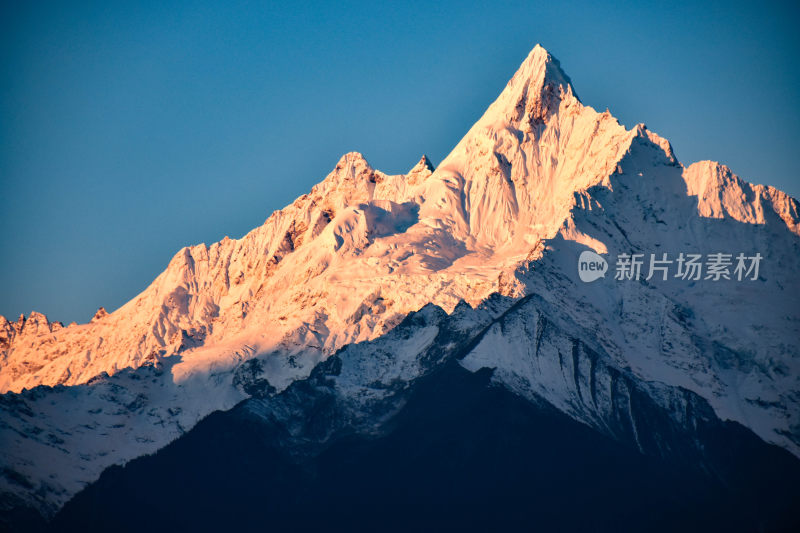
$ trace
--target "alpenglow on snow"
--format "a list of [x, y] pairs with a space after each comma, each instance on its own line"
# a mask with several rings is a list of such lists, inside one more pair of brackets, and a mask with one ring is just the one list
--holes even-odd
[[[794, 298], [800, 293], [800, 231], [797, 200], [774, 188], [750, 184], [719, 163], [704, 161], [683, 167], [667, 141], [640, 124], [628, 130], [611, 115], [582, 104], [558, 61], [540, 46], [534, 48], [493, 103], [437, 168], [425, 156], [404, 175], [388, 175], [372, 168], [360, 153], [346, 153], [323, 181], [243, 237], [182, 248], [149, 287], [113, 313], [99, 312], [90, 323], [65, 327], [36, 312], [12, 322], [0, 316], [0, 391], [4, 392], [0, 441], [3, 451], [0, 490], [13, 505], [29, 506], [49, 516], [108, 467], [157, 451], [186, 432], [212, 411], [229, 409], [248, 397], [278, 395], [338, 352], [345, 364], [336, 386], [337, 394], [353, 400], [353, 421], [369, 412], [367, 402], [385, 402], [391, 383], [408, 382], [425, 371], [424, 356], [459, 349], [458, 362], [466, 370], [494, 369], [492, 380], [524, 398], [544, 402], [588, 426], [609, 432], [611, 417], [619, 417], [616, 400], [635, 389], [679, 418], [689, 393], [705, 400], [719, 419], [738, 422], [766, 441], [800, 456], [800, 311]], [[587, 284], [579, 279], [578, 258], [587, 251], [600, 256], [658, 252], [712, 254], [723, 249], [763, 255], [759, 279], [749, 284], [730, 282], [617, 282], [609, 273]], [[407, 338], [393, 332], [412, 313], [428, 318]], [[444, 323], [458, 341], [441, 344]]]

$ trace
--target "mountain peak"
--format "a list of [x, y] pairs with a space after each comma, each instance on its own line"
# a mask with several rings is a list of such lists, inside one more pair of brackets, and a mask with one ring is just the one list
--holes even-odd
[[103, 306], [99, 307], [97, 311], [91, 320], [92, 323], [96, 322], [108, 315], [108, 313], [105, 309]]
[[545, 123], [550, 116], [557, 111], [563, 99], [579, 101], [576, 96], [570, 79], [561, 68], [560, 62], [543, 47], [537, 44], [518, 68], [499, 97], [490, 107], [483, 119], [493, 123], [505, 123], [526, 130]]
[[408, 179], [411, 184], [415, 184], [425, 179], [432, 174], [435, 168], [427, 155], [423, 155], [420, 160], [407, 174]]
[[542, 90], [547, 86], [562, 87], [565, 91], [572, 88], [570, 79], [561, 68], [560, 62], [538, 43], [528, 55], [509, 82], [508, 86], [525, 87], [529, 89]]
[[420, 161], [419, 161], [418, 165], [422, 165], [426, 168], [434, 172], [435, 168], [435, 167], [426, 154], [423, 154], [423, 155]]
[[343, 155], [338, 162], [331, 174], [346, 179], [369, 178], [375, 171], [362, 154], [358, 152], [350, 152]]
[[343, 168], [349, 165], [361, 166], [363, 165], [370, 166], [365, 157], [359, 152], [353, 151], [344, 154], [337, 163], [336, 168], [338, 169]]
[[314, 187], [316, 188], [326, 183], [331, 184], [339, 184], [332, 186], [337, 186], [349, 182], [352, 184], [357, 184], [363, 181], [374, 181], [374, 175], [375, 171], [362, 154], [354, 151], [345, 154], [341, 157], [334, 168], [322, 183]]
[[423, 155], [419, 161], [409, 172], [409, 174], [419, 172], [425, 170], [432, 172], [436, 169], [433, 164], [428, 157], [428, 156], [423, 154]]
[[[385, 392], [406, 399], [403, 386], [434, 370], [437, 358], [455, 356], [471, 371], [493, 367], [492, 377], [520, 394], [573, 414], [579, 422], [604, 424], [616, 415], [614, 399], [600, 393], [653, 382], [653, 405], [684, 405], [663, 394], [668, 385], [706, 395], [688, 406], [719, 410], [724, 418], [747, 424], [762, 437], [799, 455], [796, 346], [800, 321], [796, 306], [800, 204], [777, 190], [740, 183], [727, 168], [711, 163], [681, 169], [668, 142], [640, 125], [629, 131], [610, 115], [581, 104], [557, 59], [537, 44], [492, 105], [436, 169], [424, 155], [407, 175], [388, 175], [372, 168], [360, 152], [345, 153], [323, 181], [240, 239], [181, 249], [149, 288], [110, 315], [101, 307], [88, 324], [66, 329], [35, 313], [12, 324], [0, 317], [0, 393], [42, 386], [93, 384], [73, 389], [53, 388], [26, 394], [10, 414], [0, 414], [0, 499], [11, 471], [27, 482], [11, 486], [37, 505], [58, 506], [107, 467], [156, 450], [214, 411], [230, 409], [249, 395], [271, 395], [314, 372], [345, 371], [333, 380], [355, 395], [345, 397], [371, 409]], [[657, 277], [650, 283], [608, 279], [589, 285], [576, 278], [579, 254], [589, 249], [609, 254], [682, 250], [763, 254], [765, 273], [756, 280], [705, 284]], [[364, 351], [363, 363], [351, 356], [328, 359], [348, 345]], [[621, 432], [646, 430], [624, 411]], [[170, 359], [169, 370], [150, 368], [150, 363]], [[62, 435], [64, 443], [54, 447], [49, 435]], [[28, 426], [48, 429], [27, 436]], [[328, 375], [314, 374], [324, 388]]]
[[[327, 205], [331, 206], [336, 205], [340, 207], [368, 201], [372, 196], [375, 185], [379, 181], [381, 174], [372, 167], [360, 152], [348, 152], [341, 157], [333, 169], [324, 180], [313, 187], [310, 195], [318, 200], [324, 198]], [[305, 196], [297, 200], [302, 200]]]

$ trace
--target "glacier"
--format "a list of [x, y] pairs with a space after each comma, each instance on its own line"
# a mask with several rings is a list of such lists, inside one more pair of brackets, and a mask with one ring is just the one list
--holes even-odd
[[[616, 438], [632, 440], [643, 453], [663, 453], [631, 411], [631, 398], [640, 394], [668, 413], [675, 424], [690, 433], [692, 406], [704, 405], [706, 415], [741, 424], [767, 442], [800, 456], [800, 310], [795, 302], [800, 290], [800, 230], [797, 200], [774, 188], [750, 184], [719, 163], [707, 161], [682, 166], [668, 142], [641, 124], [627, 130], [607, 111], [601, 113], [581, 103], [569, 77], [549, 52], [537, 45], [482, 117], [436, 168], [425, 156], [406, 175], [388, 175], [372, 168], [360, 153], [346, 153], [322, 182], [242, 238], [182, 248], [147, 289], [113, 313], [99, 312], [90, 323], [65, 327], [37, 312], [13, 322], [0, 316], [0, 444], [3, 448], [0, 511], [28, 505], [48, 518], [107, 468], [162, 449], [212, 412], [228, 410], [251, 397], [271, 416], [279, 416], [282, 396], [336, 362], [344, 369], [336, 379], [336, 394], [348, 407], [347, 425], [365, 434], [398, 409], [384, 408], [397, 391], [421, 376], [431, 364], [450, 353], [466, 371], [492, 370], [493, 382], [532, 402], [545, 403], [588, 426]], [[610, 257], [625, 253], [760, 253], [765, 259], [756, 281], [616, 280], [611, 275], [587, 285], [577, 277], [577, 258], [586, 249]]]

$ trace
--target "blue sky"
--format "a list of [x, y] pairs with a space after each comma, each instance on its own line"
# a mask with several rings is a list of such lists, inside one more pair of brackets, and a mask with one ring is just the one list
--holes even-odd
[[438, 163], [493, 100], [536, 42], [558, 57], [584, 103], [611, 112], [629, 127], [639, 122], [671, 140], [679, 159], [686, 164], [702, 159], [721, 160], [746, 179], [775, 186], [800, 197], [796, 147], [800, 120], [800, 34], [795, 28], [800, 10], [795, 3], [639, 3], [505, 2], [497, 5], [466, 2], [283, 4], [228, 2], [210, 3], [22, 2], [0, 6], [0, 196], [0, 313], [11, 318], [35, 309], [59, 320], [86, 322], [100, 305], [113, 310], [145, 288], [181, 246], [242, 235], [325, 177], [345, 151], [360, 150], [375, 167], [392, 174], [407, 171], [425, 152]]

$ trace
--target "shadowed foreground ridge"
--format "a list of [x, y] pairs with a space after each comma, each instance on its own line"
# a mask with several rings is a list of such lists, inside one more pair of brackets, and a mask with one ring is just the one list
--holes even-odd
[[[603, 436], [547, 407], [533, 405], [490, 383], [490, 370], [472, 374], [453, 363], [443, 365], [418, 383], [400, 412], [391, 419], [385, 434], [371, 438], [342, 433], [317, 452], [297, 458], [285, 446], [287, 428], [254, 415], [246, 402], [228, 413], [214, 413], [185, 436], [153, 456], [135, 460], [126, 467], [108, 469], [98, 481], [65, 506], [53, 523], [53, 530], [74, 531], [278, 530], [283, 531], [534, 530], [611, 531], [776, 531], [800, 524], [798, 509], [800, 464], [784, 450], [766, 445], [738, 424], [713, 421], [698, 428], [713, 462], [695, 464], [695, 451], [683, 450], [689, 457], [658, 458], [641, 454], [634, 448]], [[323, 406], [318, 424], [327, 425], [331, 413]], [[664, 415], [642, 412], [657, 421]]]
[[[389, 175], [374, 169], [359, 152], [344, 154], [327, 178], [243, 237], [182, 248], [147, 289], [112, 314], [101, 309], [89, 324], [60, 326], [39, 313], [0, 325], [0, 524], [31, 529], [56, 518], [53, 527], [182, 529], [218, 526], [297, 528], [429, 523], [489, 529], [495, 523], [515, 528], [757, 530], [793, 525], [800, 452], [800, 277], [800, 208], [797, 200], [774, 188], [750, 184], [717, 162], [682, 165], [668, 141], [641, 124], [629, 129], [581, 102], [558, 61], [537, 45], [484, 114], [436, 168], [425, 156], [407, 174]], [[743, 254], [763, 257], [759, 273], [748, 280], [658, 279], [580, 281], [577, 260], [585, 251], [609, 260], [628, 254]]]

